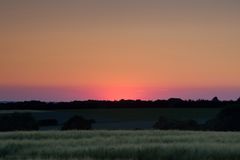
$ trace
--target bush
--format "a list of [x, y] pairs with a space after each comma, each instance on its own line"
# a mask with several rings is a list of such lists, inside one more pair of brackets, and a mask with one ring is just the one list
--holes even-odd
[[38, 124], [31, 114], [29, 113], [14, 113], [10, 114], [5, 114], [0, 116], [0, 131], [20, 131], [20, 130], [24, 131], [37, 130], [39, 129]]
[[240, 108], [238, 107], [230, 107], [232, 108], [227, 108], [222, 110], [214, 119], [207, 121], [206, 126], [206, 128], [210, 130], [223, 131], [240, 131]]
[[92, 123], [96, 123], [95, 122], [94, 120], [87, 120], [80, 116], [75, 116], [71, 118], [66, 122], [65, 122], [62, 128], [62, 130], [88, 130], [92, 128]]

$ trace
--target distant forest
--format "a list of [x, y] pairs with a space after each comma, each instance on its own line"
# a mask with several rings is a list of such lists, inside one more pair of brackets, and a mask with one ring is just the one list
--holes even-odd
[[0, 109], [3, 110], [19, 110], [17, 109], [26, 110], [53, 110], [76, 109], [89, 109], [94, 108], [92, 109], [111, 108], [224, 108], [229, 107], [236, 106], [240, 105], [240, 97], [238, 100], [234, 101], [221, 101], [216, 97], [215, 97], [211, 100], [184, 100], [177, 98], [171, 98], [167, 100], [146, 101], [142, 100], [123, 100], [115, 101], [93, 100], [82, 101], [62, 102], [47, 102], [35, 101], [13, 102], [0, 102]]

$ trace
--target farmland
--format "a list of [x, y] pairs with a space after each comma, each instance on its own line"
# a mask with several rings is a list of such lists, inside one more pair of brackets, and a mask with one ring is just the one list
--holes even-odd
[[151, 129], [153, 125], [158, 119], [161, 116], [172, 119], [176, 119], [180, 120], [185, 119], [191, 119], [195, 120], [200, 123], [204, 122], [215, 117], [218, 112], [222, 109], [220, 108], [124, 108], [126, 109], [118, 108], [110, 108], [106, 109], [103, 108], [99, 109], [87, 109], [65, 110], [54, 110], [50, 111], [44, 110], [1, 110], [0, 114], [19, 112], [18, 113], [26, 112], [30, 113], [38, 120], [50, 118], [54, 118], [59, 122], [59, 126], [43, 127], [39, 130], [52, 130], [59, 129], [63, 123], [73, 116], [78, 115], [88, 119], [93, 119], [97, 122], [93, 124], [93, 129], [133, 129], [137, 128], [142, 129]]
[[219, 132], [169, 131], [145, 130], [138, 131], [122, 130], [111, 131], [103, 130], [93, 130], [91, 131], [50, 131], [16, 132], [10, 132], [0, 133], [0, 159], [34, 159], [39, 160], [46, 159], [53, 160], [62, 159], [67, 160], [84, 159], [88, 160], [103, 159], [117, 159], [146, 160], [150, 159], [173, 160], [235, 160], [240, 159], [240, 132]]

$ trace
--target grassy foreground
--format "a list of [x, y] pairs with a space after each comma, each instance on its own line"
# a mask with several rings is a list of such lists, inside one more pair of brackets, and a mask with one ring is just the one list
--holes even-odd
[[240, 160], [240, 133], [236, 132], [202, 132], [180, 131], [161, 131], [147, 130], [145, 131], [63, 131], [33, 132], [16, 132], [0, 133], [0, 159], [29, 159], [43, 160], [47, 159], [51, 160], [66, 159], [74, 160], [81, 159], [87, 160], [104, 159], [109, 159], [154, 160], [235, 160]]

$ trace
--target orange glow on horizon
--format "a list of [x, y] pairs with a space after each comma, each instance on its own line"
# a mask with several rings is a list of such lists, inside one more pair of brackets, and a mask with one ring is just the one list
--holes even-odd
[[[233, 1], [229, 2], [216, 0], [195, 2], [191, 0], [154, 1], [140, 0], [122, 1], [104, 0], [104, 2], [98, 0], [62, 1], [26, 1], [13, 0], [9, 1], [0, 1], [0, 101], [6, 97], [13, 97], [14, 93], [18, 94], [24, 98], [29, 97], [34, 94], [36, 98], [47, 96], [43, 99], [59, 94], [60, 100], [69, 97], [66, 99], [107, 99], [111, 100], [128, 99], [150, 99], [180, 95], [184, 95], [179, 91], [175, 94], [179, 87], [189, 90], [184, 97], [200, 96], [195, 92], [193, 92], [194, 88], [206, 89], [215, 88], [221, 88], [233, 90], [240, 87], [240, 46], [240, 1]], [[238, 92], [234, 91], [234, 95], [238, 96]], [[25, 95], [21, 94], [26, 90]], [[7, 89], [3, 91], [1, 87]]]
[[144, 90], [142, 89], [131, 87], [109, 87], [107, 88], [101, 89], [99, 93], [99, 99], [106, 100], [113, 100], [130, 99], [134, 100], [139, 99], [146, 99], [146, 95], [144, 94]]

